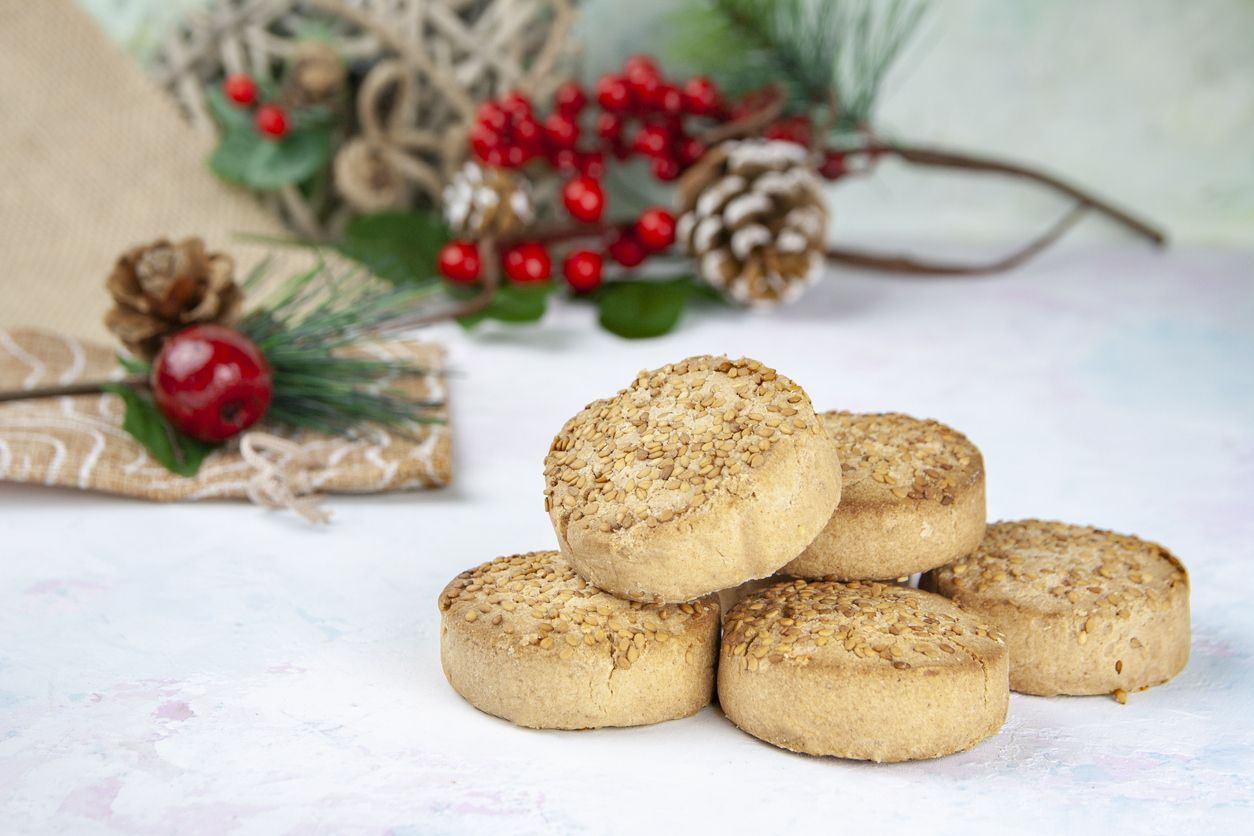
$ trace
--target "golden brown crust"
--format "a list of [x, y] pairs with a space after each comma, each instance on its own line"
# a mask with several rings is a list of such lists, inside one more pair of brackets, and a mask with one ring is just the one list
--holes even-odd
[[969, 748], [1001, 727], [1008, 703], [1008, 660], [1002, 636], [939, 596], [906, 587], [869, 582], [840, 583], [793, 580], [745, 597], [726, 616], [717, 687], [722, 708], [736, 725], [755, 736], [793, 751], [858, 759], [890, 761], [935, 757]]
[[784, 572], [798, 577], [856, 579], [891, 579], [925, 571], [970, 553], [979, 543], [985, 528], [985, 481], [982, 454], [965, 436], [941, 423], [894, 413], [826, 412], [821, 416], [837, 447], [842, 469], [842, 499], [832, 518], [801, 555], [784, 567]]
[[631, 386], [610, 399], [594, 402], [565, 424], [545, 460], [546, 502], [563, 554], [576, 570], [602, 589], [636, 601], [684, 601], [772, 573], [804, 548], [825, 524], [840, 497], [839, 464], [835, 450], [801, 387], [755, 360], [701, 356], [640, 374]]
[[926, 584], [1002, 629], [1011, 652], [1011, 683], [1013, 690], [1034, 694], [1102, 694], [1143, 689], [1169, 680], [1187, 664], [1190, 639], [1187, 571], [1175, 557], [1156, 543], [1091, 527], [1036, 520], [992, 523], [980, 547], [971, 556], [931, 572]]
[[538, 728], [583, 728], [636, 725], [688, 716], [709, 702], [712, 694], [719, 619], [718, 601], [712, 598], [676, 605], [644, 604], [621, 600], [593, 587], [575, 573], [556, 551], [546, 551], [503, 557], [458, 575], [440, 594], [442, 663], [450, 685], [477, 708], [524, 726]]

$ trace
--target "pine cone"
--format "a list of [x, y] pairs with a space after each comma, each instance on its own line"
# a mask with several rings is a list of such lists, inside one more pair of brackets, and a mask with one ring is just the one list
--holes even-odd
[[817, 178], [807, 164], [807, 149], [792, 142], [763, 140], [726, 141], [712, 149], [684, 174], [679, 184], [680, 216], [677, 223], [677, 239], [697, 261], [699, 274], [707, 282], [740, 304], [764, 307], [795, 300], [822, 273], [827, 214]]
[[347, 74], [345, 62], [337, 50], [329, 43], [319, 40], [306, 40], [299, 42], [293, 53], [291, 67], [284, 82], [280, 97], [282, 104], [293, 109], [298, 108], [332, 104], [343, 88]]
[[473, 162], [467, 162], [446, 187], [443, 194], [445, 217], [455, 234], [461, 237], [476, 238], [489, 234], [501, 237], [506, 237], [516, 234], [533, 221], [535, 214], [527, 179], [507, 170], [481, 166]]
[[387, 147], [377, 140], [363, 137], [356, 137], [343, 144], [333, 160], [333, 173], [336, 189], [356, 211], [370, 213], [404, 207], [410, 202], [411, 189], [408, 181], [394, 163]]
[[242, 300], [241, 289], [233, 282], [234, 261], [224, 253], [207, 253], [200, 238], [188, 238], [176, 244], [163, 240], [133, 248], [120, 257], [105, 285], [116, 303], [105, 317], [105, 325], [135, 354], [149, 360], [155, 357], [166, 337], [190, 325], [205, 323], [231, 324], [237, 316]]

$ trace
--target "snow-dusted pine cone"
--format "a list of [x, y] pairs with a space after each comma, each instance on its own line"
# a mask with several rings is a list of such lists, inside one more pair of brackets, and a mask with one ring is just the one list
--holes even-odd
[[822, 272], [827, 214], [817, 177], [807, 163], [806, 148], [791, 142], [753, 139], [725, 142], [715, 147], [684, 174], [679, 184], [679, 218], [677, 224], [677, 239], [697, 261], [700, 277], [735, 301], [748, 306], [771, 306], [796, 299]]
[[452, 178], [443, 193], [445, 217], [454, 233], [460, 237], [476, 238], [488, 234], [504, 238], [516, 234], [533, 221], [535, 214], [528, 181], [522, 176], [507, 170], [482, 166], [472, 161], [466, 163]]

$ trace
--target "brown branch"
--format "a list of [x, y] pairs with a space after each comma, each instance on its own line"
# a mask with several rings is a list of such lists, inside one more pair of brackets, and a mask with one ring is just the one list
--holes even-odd
[[133, 377], [120, 380], [86, 382], [63, 385], [4, 391], [0, 391], [0, 403], [67, 396], [102, 393], [108, 385], [122, 385], [134, 388], [147, 387], [148, 381], [142, 377]]
[[832, 246], [827, 249], [826, 257], [829, 262], [843, 264], [870, 270], [928, 276], [982, 276], [1007, 271], [1025, 262], [1057, 241], [1092, 207], [1083, 203], [1079, 203], [1044, 233], [1020, 249], [994, 261], [982, 263], [957, 263], [935, 262], [908, 255], [892, 255]]
[[711, 147], [725, 140], [759, 135], [782, 115], [787, 102], [785, 92], [776, 86], [767, 89], [769, 97], [762, 106], [738, 119], [714, 126], [698, 136], [701, 142], [707, 147]]
[[874, 143], [855, 150], [871, 154], [889, 154], [916, 165], [1004, 175], [1029, 180], [1072, 198], [1079, 203], [1104, 215], [1160, 247], [1166, 245], [1166, 235], [1148, 222], [1117, 206], [1051, 174], [1017, 163], [965, 153], [898, 143]]
[[488, 306], [500, 285], [500, 268], [496, 240], [489, 235], [478, 242], [481, 261], [481, 275], [480, 286], [476, 295], [445, 310], [395, 319], [378, 329], [375, 333], [380, 335], [404, 331], [442, 321], [455, 319], [477, 313]]

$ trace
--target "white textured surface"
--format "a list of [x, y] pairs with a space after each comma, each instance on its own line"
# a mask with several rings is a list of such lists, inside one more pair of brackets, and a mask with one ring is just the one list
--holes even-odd
[[[0, 487], [0, 819], [4, 832], [264, 833], [667, 832], [673, 829], [801, 833], [912, 826], [919, 832], [1248, 832], [1254, 798], [1251, 566], [1254, 538], [1254, 256], [1126, 249], [1098, 251], [1061, 250], [1015, 275], [992, 280], [913, 281], [831, 275], [800, 304], [771, 316], [699, 314], [670, 339], [628, 344], [595, 330], [586, 307], [557, 311], [543, 329], [496, 330], [468, 338], [447, 328], [453, 363], [465, 374], [454, 382], [458, 466], [455, 487], [442, 492], [334, 500], [335, 526], [316, 531], [297, 519], [238, 504], [157, 505], [33, 488]], [[1015, 696], [1002, 734], [967, 753], [934, 762], [881, 766], [805, 758], [771, 748], [740, 733], [711, 708], [694, 718], [648, 728], [578, 733], [522, 731], [469, 708], [447, 687], [438, 665], [436, 595], [456, 571], [503, 553], [554, 545], [542, 504], [541, 458], [560, 423], [589, 400], [627, 383], [637, 370], [698, 352], [749, 353], [803, 382], [820, 407], [899, 410], [945, 420], [969, 435], [986, 453], [991, 517], [1043, 516], [1099, 524], [1162, 541], [1192, 570], [1195, 638], [1191, 663], [1179, 679], [1119, 704], [1108, 698], [1045, 699]]]

